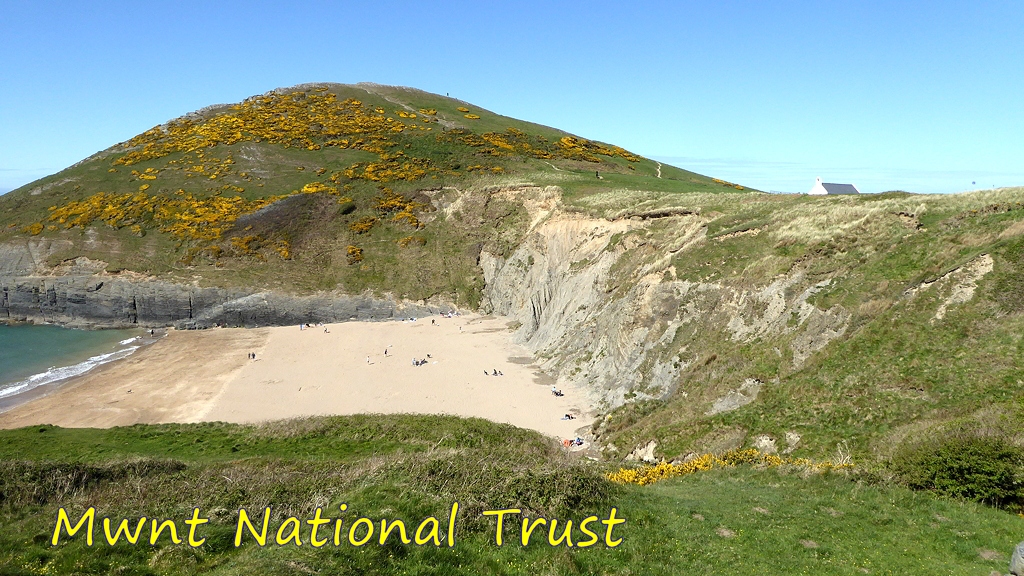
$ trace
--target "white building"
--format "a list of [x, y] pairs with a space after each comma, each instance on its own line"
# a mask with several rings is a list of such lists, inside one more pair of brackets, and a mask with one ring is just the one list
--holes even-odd
[[821, 178], [816, 178], [816, 183], [808, 193], [810, 195], [833, 195], [856, 194], [860, 193], [856, 186], [852, 184], [822, 183]]

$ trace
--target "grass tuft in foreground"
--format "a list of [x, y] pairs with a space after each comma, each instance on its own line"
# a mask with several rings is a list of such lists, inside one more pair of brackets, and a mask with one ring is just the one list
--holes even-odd
[[[1024, 532], [1023, 518], [977, 504], [945, 499], [900, 487], [861, 484], [842, 474], [812, 473], [793, 466], [759, 467], [760, 456], [744, 452], [725, 458], [736, 465], [664, 480], [653, 486], [617, 485], [605, 479], [602, 464], [570, 461], [555, 444], [533, 432], [479, 420], [449, 417], [368, 415], [294, 420], [250, 426], [224, 424], [142, 425], [104, 430], [32, 427], [0, 433], [0, 575], [70, 574], [438, 574], [824, 574], [976, 574], [1004, 568], [1010, 550]], [[107, 544], [101, 518], [126, 519], [133, 531], [140, 516], [179, 522], [190, 517], [196, 507], [209, 522], [201, 526], [202, 545], [171, 544], [166, 533], [151, 546], [148, 525], [137, 544]], [[413, 529], [425, 517], [446, 518], [454, 501], [461, 503], [455, 545], [449, 549], [443, 527], [439, 545], [404, 545], [395, 536], [382, 545], [378, 541], [380, 519], [402, 520]], [[307, 525], [301, 525], [301, 546], [277, 543], [288, 518], [311, 519], [319, 508], [325, 518], [346, 520], [341, 545], [312, 546]], [[96, 543], [87, 547], [81, 533], [50, 544], [59, 507], [75, 522], [90, 507], [96, 508]], [[608, 546], [601, 523], [592, 523], [601, 537], [596, 545], [580, 549], [579, 521], [590, 515], [607, 518], [611, 507], [626, 523], [616, 527], [617, 546]], [[261, 523], [264, 507], [271, 507], [267, 546], [260, 546], [248, 535], [239, 548], [234, 545], [239, 508]], [[548, 526], [540, 525], [523, 546], [522, 519], [558, 519], [558, 534], [572, 519], [572, 542], [550, 545]], [[374, 520], [377, 532], [364, 546], [349, 545], [347, 527], [361, 516]], [[518, 508], [506, 517], [503, 544], [497, 547], [494, 517], [483, 517], [482, 510]], [[320, 534], [331, 541], [330, 528]]]

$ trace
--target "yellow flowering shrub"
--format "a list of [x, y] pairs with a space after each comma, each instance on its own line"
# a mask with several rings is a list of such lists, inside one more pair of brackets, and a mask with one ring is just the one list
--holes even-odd
[[347, 248], [347, 259], [349, 265], [355, 264], [363, 260], [363, 249], [353, 245], [349, 245]]
[[542, 159], [562, 158], [588, 161], [597, 163], [601, 162], [600, 155], [611, 157], [616, 156], [631, 162], [639, 162], [642, 158], [616, 146], [607, 146], [588, 140], [567, 135], [554, 143], [549, 142], [541, 136], [531, 136], [520, 130], [510, 127], [504, 132], [490, 132], [479, 134], [466, 130], [450, 130], [434, 137], [439, 142], [457, 142], [478, 149], [479, 155], [502, 156], [526, 155]]
[[391, 220], [396, 223], [404, 222], [415, 228], [422, 228], [423, 226], [414, 213], [429, 208], [427, 204], [419, 202], [406, 198], [402, 195], [394, 192], [388, 188], [383, 188], [379, 194], [373, 198], [373, 207], [381, 217], [391, 215]]
[[469, 112], [469, 109], [461, 106], [456, 109], [460, 112], [467, 113]]
[[286, 240], [281, 240], [276, 243], [274, 248], [281, 258], [287, 260], [291, 258], [290, 247], [290, 243]]
[[323, 193], [334, 195], [338, 195], [338, 189], [334, 187], [326, 185], [320, 182], [314, 181], [303, 186], [300, 191], [304, 194]]
[[426, 240], [424, 238], [415, 236], [408, 236], [400, 239], [396, 242], [401, 248], [406, 248], [411, 245], [415, 245], [422, 246], [426, 244]]
[[852, 463], [835, 464], [829, 461], [814, 462], [804, 458], [782, 458], [776, 455], [762, 453], [754, 449], [737, 450], [728, 451], [720, 456], [704, 454], [682, 463], [674, 464], [664, 461], [654, 465], [631, 468], [622, 468], [606, 475], [610, 481], [621, 484], [633, 484], [644, 486], [666, 479], [724, 467], [732, 467], [743, 464], [750, 464], [768, 467], [776, 467], [784, 465], [796, 466], [816, 472], [824, 472], [852, 468]]
[[261, 246], [262, 238], [258, 235], [246, 235], [248, 236], [236, 237], [231, 238], [231, 244], [239, 253], [247, 255], [255, 255]]
[[353, 222], [349, 226], [350, 230], [358, 234], [363, 234], [370, 231], [378, 221], [377, 217], [365, 216]]
[[[146, 160], [163, 157], [175, 152], [192, 152], [245, 141], [266, 142], [317, 151], [323, 146], [356, 147], [340, 136], [360, 135], [363, 145], [390, 143], [390, 135], [404, 131], [406, 124], [381, 117], [384, 112], [382, 108], [368, 109], [357, 99], [338, 100], [335, 94], [325, 92], [308, 94], [300, 90], [289, 93], [274, 93], [253, 97], [207, 118], [184, 117], [151, 129], [122, 144], [125, 153], [114, 161], [114, 165], [131, 165]], [[414, 113], [405, 113], [407, 118], [415, 118]]]
[[642, 158], [631, 153], [617, 146], [607, 146], [584, 139], [571, 136], [564, 136], [555, 143], [561, 150], [563, 155], [568, 158], [596, 162], [600, 161], [596, 154], [608, 156], [619, 156], [631, 162], [639, 162]]
[[464, 117], [468, 119], [480, 119], [480, 117], [479, 115], [467, 113], [468, 114], [464, 114]]
[[738, 190], [744, 190], [744, 187], [742, 185], [731, 183], [731, 182], [716, 178], [712, 178], [712, 181], [718, 184], [728, 187], [734, 188]]
[[402, 151], [394, 155], [382, 154], [379, 162], [359, 162], [344, 170], [343, 175], [351, 179], [360, 179], [383, 183], [398, 181], [413, 181], [423, 177], [430, 171], [437, 171], [432, 168], [428, 159], [406, 157]]

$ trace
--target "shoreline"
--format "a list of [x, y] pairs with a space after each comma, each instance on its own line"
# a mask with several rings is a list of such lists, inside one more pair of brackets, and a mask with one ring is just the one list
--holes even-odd
[[[4, 393], [12, 388], [30, 386], [26, 389], [0, 396], [0, 414], [34, 400], [51, 394], [79, 378], [93, 373], [108, 365], [116, 363], [129, 357], [138, 351], [156, 342], [166, 335], [166, 330], [161, 330], [154, 335], [147, 333], [131, 337], [118, 343], [122, 348], [109, 352], [90, 355], [81, 361], [70, 364], [52, 366], [45, 371], [34, 374], [22, 379], [4, 383], [0, 393]], [[39, 384], [32, 385], [33, 380], [44, 378], [54, 372], [73, 371], [86, 364], [92, 364], [80, 372], [62, 376], [57, 376], [53, 379]], [[17, 325], [11, 322], [4, 325]]]
[[[195, 331], [174, 331], [122, 359], [103, 364], [0, 413], [0, 429], [45, 424], [67, 427], [106, 427], [144, 423], [219, 421], [249, 423], [319, 415], [420, 413], [479, 417], [535, 430], [558, 439], [584, 436], [594, 412], [582, 391], [567, 388], [561, 398], [551, 395], [552, 379], [537, 368], [530, 353], [511, 342], [506, 319], [469, 315], [452, 317], [434, 316], [411, 321], [345, 322], [303, 329], [296, 326], [261, 328], [219, 328]], [[575, 414], [575, 420], [561, 420], [565, 413]], [[413, 366], [413, 358], [428, 362]]]

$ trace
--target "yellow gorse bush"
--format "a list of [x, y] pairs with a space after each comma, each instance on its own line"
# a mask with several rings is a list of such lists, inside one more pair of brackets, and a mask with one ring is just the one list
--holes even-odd
[[388, 188], [383, 188], [380, 194], [374, 197], [374, 209], [382, 216], [392, 215], [392, 221], [397, 223], [404, 222], [415, 228], [423, 228], [422, 224], [414, 214], [428, 207], [426, 204], [409, 199], [400, 194], [394, 192]]
[[639, 162], [642, 158], [616, 146], [607, 146], [581, 138], [566, 136], [553, 143], [540, 136], [531, 136], [520, 130], [510, 127], [504, 132], [490, 132], [479, 134], [466, 130], [453, 129], [435, 137], [437, 141], [457, 142], [479, 149], [479, 154], [499, 157], [520, 154], [542, 159], [560, 158], [602, 162], [598, 155], [611, 157], [616, 156], [632, 162]]
[[359, 162], [344, 170], [343, 175], [351, 179], [361, 179], [376, 182], [385, 183], [397, 181], [413, 181], [422, 177], [432, 170], [429, 160], [422, 158], [410, 158], [405, 156], [404, 152], [400, 151], [393, 155], [385, 153], [381, 155], [381, 160], [376, 162]]
[[728, 451], [720, 456], [708, 453], [678, 464], [663, 462], [653, 465], [634, 468], [622, 468], [606, 475], [610, 481], [621, 484], [633, 484], [644, 486], [666, 479], [724, 467], [732, 467], [743, 464], [751, 464], [768, 467], [776, 467], [784, 465], [795, 466], [817, 472], [823, 472], [851, 468], [852, 464], [836, 464], [829, 461], [814, 462], [804, 458], [783, 458], [776, 455], [762, 453], [754, 449]]
[[229, 145], [244, 141], [262, 141], [313, 150], [326, 146], [349, 147], [340, 137], [356, 135], [361, 136], [364, 144], [386, 142], [390, 134], [404, 131], [404, 123], [380, 117], [383, 110], [377, 109], [375, 115], [358, 100], [351, 98], [339, 101], [333, 93], [308, 93], [298, 91], [289, 93], [275, 93], [250, 98], [240, 104], [231, 106], [226, 111], [201, 119], [185, 117], [151, 129], [122, 144], [127, 153], [115, 160], [115, 164], [129, 165], [179, 152], [189, 152], [224, 144]]
[[349, 265], [357, 263], [363, 260], [363, 249], [359, 247], [350, 244], [347, 248], [347, 260]]
[[[143, 192], [120, 194], [100, 192], [80, 201], [72, 201], [60, 207], [51, 207], [49, 220], [66, 228], [85, 227], [97, 220], [113, 228], [118, 229], [126, 226], [155, 227], [182, 241], [210, 242], [219, 240], [240, 216], [254, 212], [276, 202], [297, 194], [326, 193], [332, 195], [339, 195], [337, 188], [317, 182], [304, 185], [300, 191], [254, 200], [248, 200], [238, 196], [216, 196], [200, 198], [180, 190], [175, 195], [149, 195]], [[352, 198], [341, 197], [346, 202]]]
[[605, 146], [601, 144], [581, 138], [570, 136], [564, 136], [556, 144], [562, 149], [563, 153], [566, 157], [594, 162], [601, 161], [594, 154], [598, 154], [611, 157], [614, 156], [619, 156], [631, 162], [639, 162], [642, 158], [631, 153], [618, 146]]
[[377, 218], [370, 216], [365, 216], [349, 224], [349, 229], [357, 234], [363, 234], [369, 231], [378, 222]]

